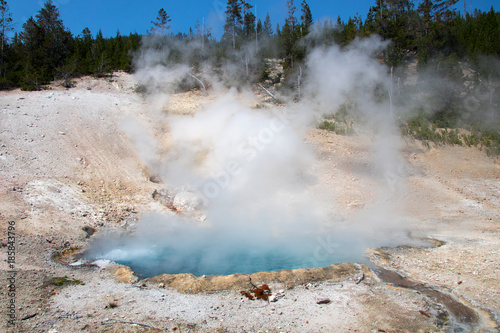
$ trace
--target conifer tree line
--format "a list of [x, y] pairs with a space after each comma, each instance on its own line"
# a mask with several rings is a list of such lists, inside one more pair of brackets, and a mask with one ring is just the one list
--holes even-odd
[[[251, 0], [228, 0], [225, 13], [224, 32], [220, 40], [214, 38], [203, 20], [198, 20], [195, 26], [186, 33], [173, 34], [170, 30], [170, 22], [176, 18], [171, 18], [163, 7], [156, 14], [152, 12], [151, 31], [145, 35], [134, 33], [124, 37], [118, 30], [115, 36], [105, 38], [100, 30], [92, 32], [87, 28], [75, 34], [65, 27], [57, 8], [51, 0], [47, 0], [42, 8], [25, 22], [19, 31], [14, 31], [12, 16], [6, 0], [0, 0], [0, 89], [19, 87], [28, 90], [34, 90], [55, 79], [63, 79], [69, 84], [70, 78], [85, 75], [103, 76], [115, 70], [134, 71], [132, 60], [147, 36], [159, 36], [155, 47], [172, 46], [165, 63], [187, 61], [194, 67], [204, 61], [210, 61], [215, 67], [227, 60], [242, 63], [247, 77], [257, 80], [265, 78], [265, 58], [280, 58], [285, 69], [293, 72], [305, 58], [310, 47], [335, 44], [345, 47], [357, 37], [365, 37], [376, 34], [392, 42], [382, 56], [382, 60], [391, 66], [400, 65], [409, 54], [418, 57], [419, 65], [424, 65], [438, 58], [467, 60], [473, 62], [480, 56], [487, 55], [500, 56], [500, 13], [493, 10], [486, 12], [460, 13], [453, 7], [459, 0], [375, 0], [364, 19], [358, 15], [343, 20], [315, 22], [310, 8], [306, 1], [283, 0], [286, 4], [286, 18], [284, 22], [275, 22], [275, 29], [270, 14], [256, 16], [255, 8]], [[179, 45], [195, 41], [199, 45], [186, 57]]]

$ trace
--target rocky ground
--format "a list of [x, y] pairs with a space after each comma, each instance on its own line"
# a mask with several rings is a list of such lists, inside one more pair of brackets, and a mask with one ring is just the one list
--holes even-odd
[[[404, 140], [401, 148], [402, 168], [392, 178], [399, 183], [397, 207], [406, 223], [398, 228], [415, 237], [435, 240], [422, 247], [392, 246], [367, 251], [368, 265], [352, 264], [337, 265], [325, 270], [307, 270], [251, 275], [253, 284], [268, 283], [276, 301], [250, 300], [239, 292], [253, 288], [245, 276], [195, 278], [189, 275], [163, 276], [139, 282], [127, 268], [104, 262], [96, 265], [70, 265], [52, 260], [53, 253], [70, 252], [87, 244], [89, 238], [105, 230], [124, 229], [139, 222], [142, 213], [150, 211], [170, 212], [169, 207], [154, 199], [151, 194], [161, 186], [152, 181], [129, 137], [122, 130], [123, 122], [129, 119], [152, 132], [168, 148], [168, 136], [164, 119], [166, 113], [189, 115], [215, 97], [197, 92], [180, 93], [161, 100], [152, 100], [135, 93], [133, 76], [117, 72], [112, 78], [102, 79], [85, 78], [77, 80], [76, 87], [67, 90], [54, 84], [51, 89], [37, 92], [0, 92], [0, 189], [1, 249], [1, 330], [11, 332], [153, 332], [167, 330], [189, 332], [251, 332], [255, 331], [284, 332], [359, 332], [499, 331], [500, 316], [500, 162], [476, 148], [453, 146], [428, 147], [409, 139]], [[370, 174], [371, 138], [366, 132], [346, 137], [312, 128], [305, 137], [318, 156], [316, 190], [335, 197], [331, 204], [344, 223], [358, 219], [375, 207], [378, 181]], [[14, 326], [8, 322], [12, 307], [15, 311]]]

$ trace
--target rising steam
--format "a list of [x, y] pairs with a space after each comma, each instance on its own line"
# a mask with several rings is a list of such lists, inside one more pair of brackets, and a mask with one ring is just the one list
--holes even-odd
[[[202, 210], [203, 219], [167, 214], [153, 213], [145, 215], [133, 235], [97, 240], [89, 253], [89, 257], [113, 259], [147, 271], [146, 275], [165, 273], [191, 272], [195, 274], [230, 273], [247, 273], [259, 270], [322, 266], [341, 261], [360, 260], [365, 247], [372, 244], [367, 235], [383, 226], [393, 226], [401, 220], [387, 202], [399, 184], [388, 182], [388, 176], [397, 175], [399, 141], [387, 97], [391, 81], [386, 68], [376, 60], [376, 55], [388, 45], [377, 37], [357, 41], [344, 51], [337, 47], [315, 49], [310, 54], [304, 68], [305, 78], [301, 87], [302, 97], [299, 103], [289, 102], [287, 107], [257, 109], [249, 107], [245, 96], [253, 96], [249, 89], [244, 93], [231, 89], [223, 93], [209, 106], [197, 111], [192, 117], [170, 115], [167, 120], [171, 141], [168, 153], [160, 157], [152, 136], [129, 123], [125, 124], [144, 164], [156, 168], [167, 186], [189, 192], [194, 199], [193, 210]], [[380, 181], [382, 207], [352, 222], [352, 229], [336, 230], [337, 217], [331, 206], [331, 198], [320, 197], [310, 189], [317, 181], [313, 168], [316, 164], [316, 157], [312, 147], [304, 142], [304, 132], [324, 114], [334, 114], [341, 105], [348, 105], [365, 116], [366, 122], [374, 131], [373, 158], [374, 174]], [[167, 86], [183, 80], [190, 69], [184, 65], [169, 67], [161, 62], [168, 50], [143, 50], [137, 59], [137, 78], [155, 96], [168, 94]], [[223, 69], [224, 75], [235, 73], [234, 64]], [[212, 79], [211, 87], [224, 85]]]

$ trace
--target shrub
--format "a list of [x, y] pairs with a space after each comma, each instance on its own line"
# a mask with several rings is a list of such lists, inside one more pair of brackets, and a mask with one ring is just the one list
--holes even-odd
[[335, 131], [335, 123], [327, 120], [323, 120], [317, 127], [318, 129], [330, 131]]
[[0, 78], [0, 90], [9, 90], [14, 88], [15, 86], [11, 81], [5, 78]]

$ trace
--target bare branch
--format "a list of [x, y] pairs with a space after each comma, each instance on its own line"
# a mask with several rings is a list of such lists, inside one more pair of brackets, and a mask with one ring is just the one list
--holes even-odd
[[262, 88], [266, 93], [274, 99], [276, 99], [276, 97], [268, 90], [260, 84], [257, 85]]
[[197, 81], [199, 82], [202, 87], [204, 92], [207, 93], [205, 85], [201, 80], [194, 75], [192, 73], [188, 72], [189, 75]]

